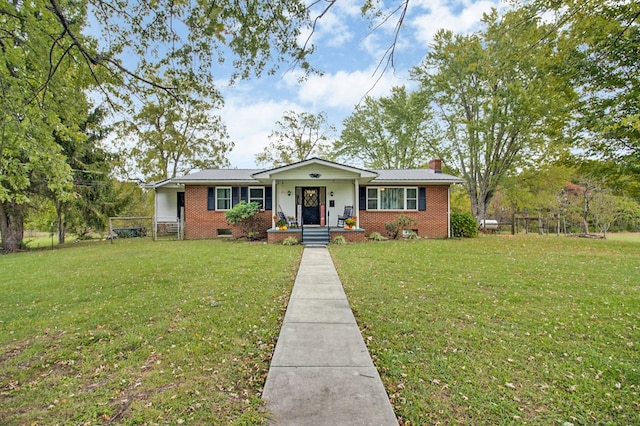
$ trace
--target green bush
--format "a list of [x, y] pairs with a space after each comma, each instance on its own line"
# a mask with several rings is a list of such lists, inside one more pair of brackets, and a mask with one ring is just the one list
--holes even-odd
[[468, 238], [475, 237], [478, 233], [478, 224], [474, 217], [469, 212], [458, 211], [454, 210], [451, 215], [451, 232], [454, 237], [463, 237]]
[[373, 241], [383, 241], [387, 239], [387, 238], [383, 236], [378, 232], [372, 232], [369, 236], [368, 238]]
[[282, 241], [282, 244], [287, 246], [291, 246], [299, 244], [298, 243], [298, 239], [295, 237], [291, 237], [293, 236], [289, 237], [288, 237]]
[[344, 237], [342, 236], [338, 236], [333, 239], [333, 243], [337, 245], [342, 245], [346, 244], [346, 241]]
[[235, 205], [232, 209], [225, 212], [225, 217], [228, 223], [239, 226], [243, 233], [250, 238], [253, 238], [260, 232], [261, 222], [258, 216], [260, 208], [260, 204], [256, 202], [252, 202], [248, 203], [243, 200]]
[[418, 239], [418, 234], [414, 231], [408, 231], [405, 233], [403, 233], [403, 237], [410, 240], [414, 240]]
[[417, 223], [416, 220], [404, 214], [400, 214], [390, 223], [385, 224], [385, 228], [388, 234], [390, 239], [396, 239], [402, 235], [404, 229], [409, 226]]

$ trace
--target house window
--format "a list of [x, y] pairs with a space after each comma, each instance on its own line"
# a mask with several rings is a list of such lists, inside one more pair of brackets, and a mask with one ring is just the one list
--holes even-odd
[[378, 208], [378, 188], [367, 188], [367, 209], [370, 210], [377, 210]]
[[418, 210], [418, 189], [414, 187], [369, 187], [367, 190], [367, 210]]
[[249, 202], [257, 202], [260, 206], [260, 208], [264, 208], [264, 187], [249, 187]]
[[418, 208], [418, 192], [417, 188], [406, 188], [406, 210], [417, 210]]
[[216, 187], [216, 210], [231, 210], [231, 187]]

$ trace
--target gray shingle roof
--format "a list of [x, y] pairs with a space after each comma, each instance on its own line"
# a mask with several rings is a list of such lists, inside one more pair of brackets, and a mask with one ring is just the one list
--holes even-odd
[[412, 182], [425, 181], [432, 181], [436, 182], [440, 181], [457, 182], [462, 182], [463, 180], [454, 176], [442, 173], [436, 173], [430, 169], [377, 169], [373, 171], [379, 174], [371, 183], [383, 182], [404, 181]]
[[199, 182], [204, 181], [256, 181], [251, 175], [263, 171], [263, 169], [210, 169], [208, 170], [204, 170], [173, 179], [174, 182], [187, 183], [197, 181]]
[[[379, 175], [370, 182], [374, 184], [376, 183], [429, 182], [447, 182], [451, 183], [460, 182], [464, 180], [454, 176], [442, 173], [436, 173], [430, 169], [379, 169], [377, 170], [369, 170]], [[261, 172], [268, 171], [265, 169], [208, 169], [172, 179], [171, 182], [181, 184], [213, 182], [246, 182], [248, 183], [257, 182], [253, 175]]]

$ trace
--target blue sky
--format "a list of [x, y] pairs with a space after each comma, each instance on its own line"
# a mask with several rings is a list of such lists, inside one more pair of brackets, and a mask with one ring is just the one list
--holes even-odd
[[477, 30], [483, 13], [487, 12], [493, 7], [502, 10], [507, 6], [502, 2], [491, 0], [464, 0], [458, 1], [436, 0], [410, 0], [410, 7], [396, 50], [395, 69], [387, 70], [382, 76], [374, 71], [393, 39], [394, 19], [371, 33], [366, 21], [361, 17], [359, 7], [362, 1], [339, 0], [330, 12], [320, 21], [312, 38], [317, 50], [311, 58], [311, 63], [325, 73], [321, 76], [312, 76], [302, 83], [298, 81], [298, 71], [286, 71], [288, 67], [283, 65], [281, 72], [275, 75], [241, 82], [232, 87], [221, 88], [226, 103], [221, 113], [235, 146], [229, 157], [233, 168], [256, 168], [255, 155], [269, 144], [268, 134], [275, 129], [275, 123], [288, 110], [313, 113], [325, 112], [330, 123], [338, 129], [337, 138], [342, 126], [342, 121], [353, 112], [353, 108], [367, 94], [376, 97], [389, 95], [392, 86], [413, 84], [408, 79], [408, 70], [419, 63], [424, 58], [435, 33], [441, 28], [464, 34]]

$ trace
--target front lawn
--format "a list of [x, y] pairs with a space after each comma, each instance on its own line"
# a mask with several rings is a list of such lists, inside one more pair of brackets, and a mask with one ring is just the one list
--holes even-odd
[[401, 423], [415, 425], [430, 424], [533, 424], [537, 425], [640, 424], [640, 243], [558, 237], [518, 236], [485, 236], [470, 240], [386, 242], [330, 247], [353, 310]]
[[[367, 243], [330, 247], [350, 303], [402, 424], [640, 424], [640, 242], [528, 236], [485, 236], [474, 239]], [[302, 248], [226, 241], [151, 241], [133, 239], [75, 245], [60, 249], [0, 256], [0, 424], [265, 424], [267, 419], [260, 396]]]
[[154, 242], [132, 239], [79, 245], [58, 249], [0, 256], [0, 424], [216, 424], [260, 424], [266, 422], [260, 395], [301, 254], [301, 248], [221, 241], [176, 241]]

